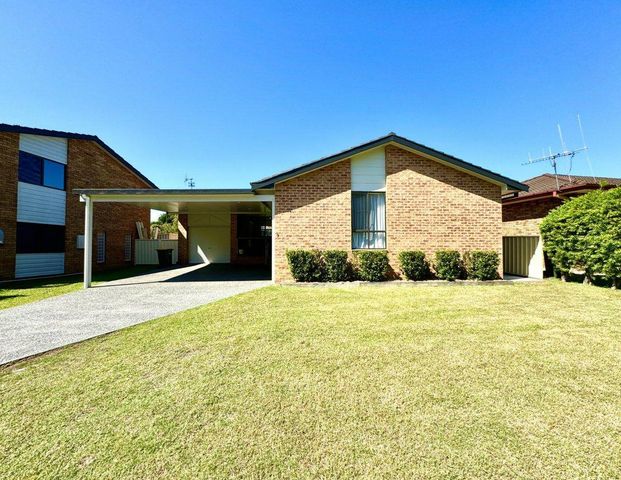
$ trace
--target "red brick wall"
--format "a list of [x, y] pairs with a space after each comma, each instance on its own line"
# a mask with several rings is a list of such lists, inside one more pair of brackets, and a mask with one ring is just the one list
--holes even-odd
[[[141, 179], [92, 141], [69, 139], [68, 144], [66, 225], [65, 248], [65, 273], [77, 273], [83, 270], [83, 249], [76, 249], [76, 236], [84, 233], [84, 203], [79, 201], [79, 196], [72, 193], [73, 188], [151, 188], [145, 181]], [[124, 261], [124, 239], [127, 234], [132, 235], [132, 252], [133, 250], [133, 241], [137, 236], [135, 222], [142, 221], [148, 231], [150, 220], [150, 210], [125, 204], [103, 203], [94, 203], [93, 228], [93, 271], [126, 266], [134, 263]], [[102, 264], [96, 263], [96, 239], [99, 232], [106, 232], [106, 261]]]
[[301, 248], [308, 249], [334, 249], [351, 250], [351, 164], [348, 159], [340, 162], [275, 185], [276, 210], [275, 219], [275, 249], [276, 281], [291, 280], [285, 253], [287, 249]]
[[[502, 230], [501, 187], [487, 181], [394, 146], [387, 146], [386, 154], [387, 247], [392, 268], [398, 274], [397, 256], [400, 251], [408, 249], [424, 250], [431, 260], [437, 249], [452, 248], [462, 252], [475, 249], [493, 250], [499, 253], [502, 267]], [[294, 248], [351, 250], [351, 164], [348, 159], [276, 185], [275, 189], [276, 207], [275, 231], [276, 237], [276, 281], [291, 280], [285, 254], [286, 250]]]
[[503, 222], [539, 218], [545, 217], [549, 211], [561, 205], [563, 201], [557, 197], [549, 197], [549, 198], [517, 203], [512, 203], [504, 204], [502, 207]]
[[430, 260], [438, 249], [456, 249], [463, 253], [469, 250], [495, 250], [501, 257], [500, 265], [502, 269], [502, 229], [501, 190], [500, 186], [422, 156], [394, 146], [387, 146], [385, 151], [386, 161], [386, 203], [387, 245], [391, 264], [394, 270], [398, 272], [397, 254], [403, 250], [423, 250]]
[[189, 231], [188, 214], [178, 214], [178, 264], [183, 265], [189, 265]]
[[4, 241], [4, 245], [0, 245], [0, 280], [10, 279], [14, 277], [15, 269], [16, 237], [17, 180], [18, 176], [19, 142], [19, 134], [13, 133], [6, 133], [0, 132], [0, 229], [4, 230], [5, 237]]

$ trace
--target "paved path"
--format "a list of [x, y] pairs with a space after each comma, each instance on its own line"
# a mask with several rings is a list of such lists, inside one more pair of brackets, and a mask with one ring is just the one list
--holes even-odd
[[224, 277], [210, 278], [206, 281], [200, 274], [202, 266], [191, 266], [104, 283], [92, 288], [7, 309], [0, 310], [0, 364], [16, 360], [156, 318], [269, 285], [269, 280], [231, 280]]

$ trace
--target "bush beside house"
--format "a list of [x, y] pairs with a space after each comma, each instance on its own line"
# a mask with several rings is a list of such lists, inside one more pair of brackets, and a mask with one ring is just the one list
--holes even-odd
[[540, 227], [545, 249], [557, 273], [565, 280], [573, 268], [585, 271], [585, 283], [591, 283], [595, 274], [605, 275], [610, 281], [615, 289], [621, 287], [621, 187], [608, 190], [597, 190], [569, 200], [549, 213], [544, 219]]
[[356, 265], [358, 276], [361, 280], [368, 281], [381, 281], [386, 279], [390, 269], [388, 254], [386, 250], [369, 250], [367, 251], [356, 251], [354, 254], [356, 258]]
[[430, 277], [430, 267], [428, 261], [426, 260], [424, 252], [420, 251], [402, 251], [398, 256], [400, 268], [407, 280], [424, 280]]
[[450, 281], [453, 281], [462, 277], [464, 271], [462, 259], [459, 252], [455, 250], [438, 250], [435, 255], [434, 269], [438, 278]]
[[463, 261], [465, 270], [468, 278], [478, 280], [493, 280], [499, 278], [498, 271], [500, 260], [498, 253], [494, 251], [474, 251], [470, 252], [465, 252]]

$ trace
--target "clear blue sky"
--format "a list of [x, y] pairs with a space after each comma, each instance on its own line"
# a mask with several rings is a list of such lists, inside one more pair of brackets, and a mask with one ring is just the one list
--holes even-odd
[[[394, 131], [406, 137], [515, 178], [524, 179], [550, 169], [547, 165], [521, 167], [529, 152], [538, 155], [543, 147], [560, 148], [555, 123], [561, 122], [569, 146], [581, 144], [574, 114], [581, 113], [596, 175], [621, 177], [621, 2], [282, 2], [145, 2], [31, 2], [3, 0], [0, 9], [0, 122], [96, 134], [162, 188], [182, 187], [185, 173], [195, 178], [197, 188], [248, 187], [248, 182]], [[574, 173], [589, 173], [584, 157], [574, 161]]]

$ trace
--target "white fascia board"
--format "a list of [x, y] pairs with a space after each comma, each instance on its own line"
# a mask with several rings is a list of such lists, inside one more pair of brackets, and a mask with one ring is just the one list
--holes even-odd
[[275, 195], [234, 194], [202, 195], [154, 195], [142, 194], [138, 195], [126, 194], [93, 194], [88, 196], [96, 203], [180, 203], [231, 202], [271, 202]]

